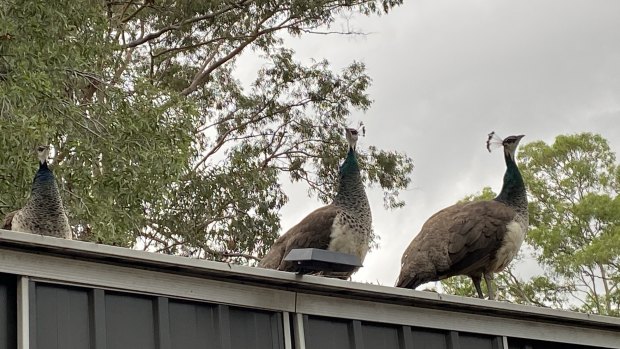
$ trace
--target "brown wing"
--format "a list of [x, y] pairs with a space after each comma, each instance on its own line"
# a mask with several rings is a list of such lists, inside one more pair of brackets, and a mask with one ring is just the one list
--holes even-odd
[[419, 232], [412, 241], [403, 254], [401, 261], [401, 270], [395, 285], [396, 287], [411, 288], [415, 288], [419, 285], [432, 280], [437, 280], [437, 269], [438, 259], [443, 259], [443, 252], [441, 246], [447, 243], [448, 235], [443, 233], [437, 233], [436, 231], [446, 230], [439, 226], [444, 221], [443, 217], [447, 211], [451, 211], [454, 205], [437, 212], [426, 221]]
[[278, 238], [272, 246], [268, 252], [261, 260], [258, 265], [258, 267], [270, 269], [277, 269], [280, 264], [285, 252], [286, 248], [286, 244], [289, 237], [288, 232]]
[[507, 225], [515, 215], [514, 210], [504, 204], [494, 201], [479, 201], [453, 205], [438, 212], [426, 221], [420, 232], [411, 243], [403, 255], [400, 275], [396, 286], [414, 288], [425, 282], [438, 280], [455, 275], [467, 275], [478, 271], [488, 264], [501, 244]]
[[18, 211], [18, 210], [11, 212], [6, 215], [2, 225], [2, 229], [9, 230], [13, 229], [12, 228], [12, 222], [13, 218]]
[[453, 215], [452, 224], [449, 229], [451, 239], [448, 248], [450, 260], [450, 268], [440, 276], [466, 275], [475, 274], [485, 270], [501, 245], [507, 230], [507, 224], [514, 219], [516, 212], [505, 204], [495, 201], [480, 201], [463, 204], [458, 212]]
[[283, 262], [283, 258], [293, 249], [298, 248], [312, 248], [327, 249], [330, 241], [331, 229], [334, 219], [340, 210], [331, 204], [315, 210], [290, 229], [276, 241], [270, 250], [260, 262], [259, 267], [290, 271], [294, 271], [295, 267], [293, 263]]

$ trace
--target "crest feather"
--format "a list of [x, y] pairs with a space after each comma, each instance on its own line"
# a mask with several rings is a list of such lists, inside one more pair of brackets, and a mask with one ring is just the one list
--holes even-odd
[[488, 134], [488, 138], [486, 142], [486, 146], [488, 151], [491, 152], [493, 148], [498, 148], [503, 146], [503, 139], [497, 135], [493, 130], [492, 132]]

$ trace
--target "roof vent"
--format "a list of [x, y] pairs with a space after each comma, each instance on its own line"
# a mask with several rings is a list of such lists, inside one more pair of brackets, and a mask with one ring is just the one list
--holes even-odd
[[356, 256], [348, 254], [319, 249], [309, 248], [305, 248], [301, 249], [292, 249], [289, 253], [283, 260], [296, 263], [298, 267], [297, 272], [299, 274], [305, 274], [318, 271], [329, 272], [350, 272], [358, 267], [362, 267], [360, 259]]

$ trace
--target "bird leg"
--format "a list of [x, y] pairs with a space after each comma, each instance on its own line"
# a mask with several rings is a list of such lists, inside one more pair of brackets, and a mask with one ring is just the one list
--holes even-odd
[[495, 295], [492, 284], [493, 276], [491, 273], [485, 273], [484, 276], [485, 281], [487, 288], [489, 296], [489, 300], [495, 300]]
[[481, 276], [479, 275], [475, 276], [470, 276], [473, 282], [479, 297], [479, 298], [484, 299], [484, 296], [482, 292], [481, 285]]

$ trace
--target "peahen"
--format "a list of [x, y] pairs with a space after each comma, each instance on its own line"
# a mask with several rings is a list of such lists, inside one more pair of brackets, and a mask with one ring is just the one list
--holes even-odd
[[[305, 248], [313, 248], [322, 249], [354, 255], [363, 261], [369, 249], [372, 220], [370, 207], [361, 177], [355, 149], [359, 133], [358, 129], [346, 128], [345, 132], [349, 147], [347, 156], [339, 171], [339, 185], [336, 197], [333, 202], [312, 212], [281, 236], [277, 240], [259, 264], [258, 267], [290, 271], [297, 271], [296, 264], [282, 260], [292, 249]], [[337, 274], [326, 271], [322, 275], [337, 277], [346, 279], [355, 271]]]
[[45, 146], [39, 146], [37, 150], [39, 162], [39, 168], [35, 175], [33, 182], [30, 196], [24, 207], [19, 210], [9, 213], [5, 219], [2, 228], [10, 230], [70, 239], [72, 238], [72, 231], [65, 213], [59, 191], [53, 173], [49, 168], [47, 162], [49, 151], [49, 147]]
[[[400, 274], [396, 283], [397, 287], [413, 289], [426, 282], [435, 281], [458, 275], [465, 275], [471, 277], [479, 297], [484, 298], [481, 288], [481, 278], [484, 277], [487, 287], [489, 299], [496, 299], [491, 283], [493, 274], [503, 270], [517, 254], [524, 239], [528, 228], [528, 211], [526, 191], [523, 179], [515, 161], [516, 149], [523, 135], [511, 136], [499, 141], [503, 147], [506, 166], [501, 193], [491, 201], [479, 201], [455, 204], [436, 213], [427, 220], [419, 233], [413, 240], [402, 256]], [[490, 133], [487, 147], [490, 151], [490, 145], [494, 133]]]

